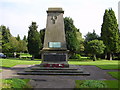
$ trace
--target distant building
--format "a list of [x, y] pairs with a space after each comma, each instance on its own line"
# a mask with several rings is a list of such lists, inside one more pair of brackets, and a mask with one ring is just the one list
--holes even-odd
[[118, 3], [118, 19], [119, 31], [120, 29], [120, 0]]

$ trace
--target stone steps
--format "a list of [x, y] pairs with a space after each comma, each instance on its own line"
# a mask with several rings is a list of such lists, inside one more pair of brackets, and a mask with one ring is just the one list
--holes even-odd
[[80, 68], [78, 68], [75, 66], [71, 66], [67, 68], [57, 68], [47, 67], [33, 66], [34, 67], [27, 68], [23, 71], [22, 72], [18, 72], [19, 75], [88, 75], [86, 76], [91, 75], [89, 73], [84, 70]]
[[90, 74], [86, 72], [82, 73], [84, 72], [79, 73], [81, 72], [77, 73], [66, 73], [68, 72], [60, 73], [56, 73], [44, 72], [45, 73], [39, 72], [18, 72], [18, 75], [78, 75], [89, 76]]
[[43, 72], [56, 73], [79, 73], [84, 71], [80, 70], [34, 70], [28, 69], [30, 70], [25, 70], [25, 72]]
[[58, 68], [46, 67], [47, 68], [43, 67], [34, 67], [30, 69], [33, 70], [79, 70], [76, 68]]

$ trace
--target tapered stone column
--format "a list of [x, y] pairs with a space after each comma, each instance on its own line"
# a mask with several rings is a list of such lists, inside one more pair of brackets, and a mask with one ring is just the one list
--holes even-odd
[[64, 25], [64, 21], [63, 17], [64, 11], [63, 12], [62, 8], [48, 8], [47, 13], [47, 21], [45, 33], [44, 42], [44, 46], [42, 50], [42, 61], [41, 65], [50, 64], [62, 64], [62, 65], [64, 64], [65, 68], [67, 65], [67, 67], [69, 66], [67, 62], [68, 56], [68, 51], [66, 47], [66, 41], [65, 34]]

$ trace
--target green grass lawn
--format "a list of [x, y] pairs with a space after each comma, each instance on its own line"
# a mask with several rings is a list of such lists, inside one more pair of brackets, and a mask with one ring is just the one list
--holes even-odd
[[118, 65], [119, 62], [120, 64], [120, 61], [116, 60], [111, 61], [107, 60], [99, 60], [97, 61], [69, 61], [69, 64], [80, 65]]
[[[104, 81], [98, 80], [77, 80], [75, 81], [76, 85], [75, 88], [115, 88], [119, 88], [118, 81], [119, 80], [102, 80]], [[83, 89], [83, 90], [84, 90], [85, 89]], [[93, 89], [93, 90], [94, 90], [95, 89]], [[101, 90], [102, 89], [100, 89], [100, 90]]]
[[120, 61], [116, 60], [111, 61], [107, 60], [100, 60], [96, 61], [69, 61], [69, 64], [80, 65], [95, 65], [100, 68], [103, 69], [120, 69], [120, 67], [118, 67], [118, 63], [120, 63]]
[[27, 65], [40, 64], [42, 62], [40, 61], [36, 61], [30, 60], [26, 60], [12, 59], [0, 59], [0, 66], [5, 67], [12, 67], [16, 65]]
[[[118, 65], [118, 61], [119, 63], [120, 61], [116, 60], [114, 61], [104, 60], [101, 60], [97, 61], [68, 61], [69, 64], [80, 65], [95, 65], [99, 67], [103, 67], [109, 69], [117, 69]], [[41, 60], [35, 60], [37, 61], [33, 60], [25, 60], [27, 59], [23, 60], [25, 59], [22, 60], [16, 59], [12, 58], [14, 59], [0, 59], [0, 66], [5, 67], [12, 67], [16, 65], [23, 64], [27, 65], [40, 64], [41, 62]]]
[[120, 69], [120, 67], [118, 65], [114, 64], [112, 65], [98, 65], [96, 66], [102, 69]]
[[106, 83], [108, 88], [120, 88], [119, 83], [119, 81], [117, 80], [105, 80], [104, 82]]
[[33, 56], [27, 53], [20, 53], [20, 57], [31, 57]]
[[120, 80], [120, 75], [119, 77], [120, 73], [120, 72], [108, 72], [108, 75], [109, 73], [112, 77], [117, 79]]

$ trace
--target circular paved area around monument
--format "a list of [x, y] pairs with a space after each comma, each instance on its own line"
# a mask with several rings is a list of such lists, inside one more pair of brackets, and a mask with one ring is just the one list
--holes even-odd
[[17, 75], [17, 72], [22, 71], [27, 67], [29, 67], [32, 65], [17, 65], [11, 68], [3, 68], [3, 70], [0, 74], [1, 77], [0, 78], [6, 79], [7, 78], [19, 78], [24, 79], [22, 78], [33, 79], [31, 80], [30, 80], [29, 84], [30, 84], [35, 88], [67, 88], [71, 89], [69, 88], [73, 89], [75, 86], [75, 80], [115, 80], [117, 79], [113, 78], [108, 74], [106, 73], [109, 71], [118, 71], [116, 70], [103, 70], [95, 66], [78, 66], [80, 67], [84, 70], [88, 71], [90, 74], [90, 76], [71, 76], [63, 75], [65, 76], [61, 75], [62, 76], [58, 75], [57, 76], [55, 75]]

